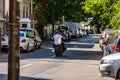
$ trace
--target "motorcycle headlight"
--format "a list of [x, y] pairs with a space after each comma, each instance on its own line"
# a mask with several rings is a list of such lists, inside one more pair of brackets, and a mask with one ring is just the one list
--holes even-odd
[[103, 60], [102, 59], [101, 64], [113, 64], [114, 62], [114, 60]]

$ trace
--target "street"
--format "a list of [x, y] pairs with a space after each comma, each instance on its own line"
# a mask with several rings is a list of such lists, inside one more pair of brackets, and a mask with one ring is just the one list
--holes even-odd
[[[102, 53], [100, 47], [99, 49], [98, 41], [99, 35], [92, 35], [92, 34], [86, 37], [82, 37], [73, 39], [70, 41], [66, 41], [65, 44], [67, 48], [68, 49], [64, 52], [63, 57], [55, 57], [54, 53], [52, 53], [52, 41], [43, 42], [41, 48], [34, 51], [35, 52], [31, 51], [28, 53], [21, 53], [20, 56], [20, 80], [114, 80], [113, 78], [105, 77], [101, 77], [99, 74], [99, 66], [100, 60], [102, 57]], [[0, 53], [0, 80], [7, 80], [7, 76], [8, 60], [8, 55], [5, 51], [4, 53]]]

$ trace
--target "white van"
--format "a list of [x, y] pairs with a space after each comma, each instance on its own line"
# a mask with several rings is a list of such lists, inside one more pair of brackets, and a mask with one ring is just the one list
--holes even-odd
[[71, 33], [68, 28], [67, 26], [63, 25], [59, 25], [58, 28], [59, 31], [62, 31], [65, 37], [65, 40], [71, 40]]
[[79, 23], [73, 22], [66, 22], [66, 26], [67, 26], [70, 31], [71, 29], [72, 35], [70, 36], [75, 37], [79, 37], [80, 35], [80, 31], [81, 27]]

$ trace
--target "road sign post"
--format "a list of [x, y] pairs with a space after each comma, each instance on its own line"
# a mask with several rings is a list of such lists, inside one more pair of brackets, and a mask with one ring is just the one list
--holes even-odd
[[29, 18], [31, 21], [31, 25], [32, 29], [34, 26], [33, 22], [34, 24], [35, 14], [31, 13], [29, 16]]

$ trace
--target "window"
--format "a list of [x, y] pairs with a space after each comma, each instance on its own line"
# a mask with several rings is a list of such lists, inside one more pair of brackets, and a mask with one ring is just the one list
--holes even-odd
[[27, 28], [27, 24], [22, 24], [22, 28]]
[[24, 37], [24, 33], [20, 33], [20, 36], [23, 37]]
[[23, 18], [25, 18], [25, 14], [26, 10], [25, 12], [25, 7], [23, 7]]

